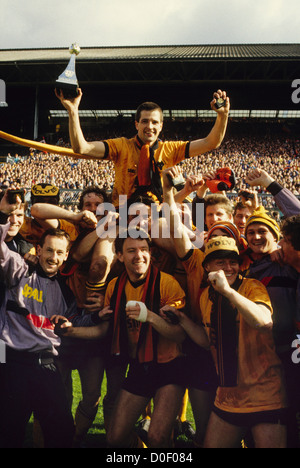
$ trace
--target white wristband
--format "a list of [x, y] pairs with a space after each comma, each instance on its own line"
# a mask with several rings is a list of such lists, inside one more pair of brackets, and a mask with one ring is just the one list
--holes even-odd
[[140, 311], [139, 316], [135, 319], [138, 321], [142, 322], [146, 322], [147, 318], [147, 314], [148, 314], [146, 305], [142, 302], [136, 301], [128, 301], [126, 305], [126, 307], [130, 307], [138, 305], [140, 307]]

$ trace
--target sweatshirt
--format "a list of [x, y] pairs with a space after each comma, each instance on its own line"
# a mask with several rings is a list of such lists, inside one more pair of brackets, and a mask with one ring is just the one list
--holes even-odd
[[[0, 281], [5, 289], [2, 293], [4, 298], [0, 306], [0, 338], [7, 346], [16, 350], [37, 353], [48, 351], [57, 356], [61, 340], [54, 332], [54, 328], [50, 320], [51, 316], [57, 314], [62, 315], [68, 318], [75, 317], [80, 317], [75, 298], [69, 288], [64, 284], [64, 280], [58, 274], [53, 277], [48, 277], [39, 264], [32, 269], [18, 253], [10, 250], [4, 241], [10, 224], [0, 224]], [[4, 221], [3, 214], [0, 214], [0, 223]]]

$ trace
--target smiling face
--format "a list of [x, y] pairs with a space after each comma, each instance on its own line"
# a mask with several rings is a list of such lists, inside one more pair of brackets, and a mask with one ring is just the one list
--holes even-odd
[[244, 235], [245, 234], [245, 230], [247, 219], [251, 216], [251, 212], [250, 208], [246, 207], [245, 208], [241, 208], [237, 209], [235, 214], [234, 217], [234, 223], [238, 228], [240, 233]]
[[151, 256], [150, 255], [150, 251], [148, 243], [145, 239], [134, 239], [129, 237], [125, 239], [123, 246], [122, 251], [117, 253], [118, 258], [124, 265], [131, 281], [136, 282], [145, 278], [147, 274], [150, 263]]
[[246, 233], [246, 237], [248, 244], [249, 248], [251, 249], [253, 253], [255, 258], [259, 258], [267, 254], [271, 253], [277, 249], [277, 242], [272, 232], [265, 224], [261, 223], [251, 223], [247, 229]]
[[205, 219], [205, 223], [207, 227], [208, 231], [216, 222], [221, 221], [232, 221], [232, 215], [228, 213], [228, 211], [220, 204], [217, 204], [213, 205], [208, 205], [206, 208]]
[[39, 259], [39, 263], [46, 275], [50, 277], [54, 276], [67, 258], [68, 256], [68, 250], [69, 244], [67, 238], [48, 235], [45, 239], [43, 246], [37, 245], [37, 252]]
[[229, 285], [232, 286], [237, 278], [238, 274], [239, 274], [240, 266], [238, 261], [239, 260], [228, 257], [230, 258], [221, 258], [213, 259], [207, 262], [206, 266], [205, 264], [205, 269], [208, 273], [223, 270], [224, 272]]
[[8, 242], [14, 238], [18, 233], [24, 221], [24, 209], [22, 206], [22, 208], [14, 210], [10, 215], [9, 217], [10, 227], [7, 233], [6, 239], [4, 239]]
[[280, 241], [279, 244], [281, 248], [282, 253], [283, 261], [294, 268], [299, 272], [300, 272], [300, 251], [297, 251], [293, 246], [290, 237], [287, 235], [283, 235], [283, 237]]
[[143, 110], [141, 113], [140, 118], [138, 122], [136, 120], [135, 124], [140, 140], [145, 144], [150, 144], [150, 146], [155, 143], [162, 129], [163, 125], [161, 118], [161, 114], [159, 110], [150, 110], [152, 111]]
[[98, 205], [104, 202], [102, 195], [92, 192], [88, 193], [83, 197], [83, 203], [82, 210], [87, 210], [93, 212], [95, 215], [97, 210]]

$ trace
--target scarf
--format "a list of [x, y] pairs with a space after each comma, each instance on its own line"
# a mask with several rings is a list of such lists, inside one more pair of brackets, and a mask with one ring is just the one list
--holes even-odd
[[[214, 345], [215, 343], [217, 354], [217, 361], [219, 381], [219, 385], [222, 387], [232, 387], [237, 386], [238, 368], [238, 332], [236, 319], [237, 317], [237, 309], [230, 304], [229, 300], [214, 290], [211, 285], [209, 288], [209, 298], [212, 302], [211, 323]], [[242, 282], [242, 277], [239, 275], [232, 287], [233, 289], [238, 290]]]
[[144, 144], [137, 135], [134, 140], [136, 144], [140, 150], [140, 156], [138, 166], [137, 175], [137, 179], [138, 187], [134, 195], [139, 195], [148, 191], [152, 192], [156, 196], [161, 203], [162, 201], [162, 193], [163, 193], [160, 173], [158, 165], [154, 158], [155, 151], [159, 145], [159, 141], [157, 141], [151, 146], [148, 144]]
[[16, 144], [27, 147], [37, 149], [37, 150], [54, 154], [58, 154], [73, 157], [77, 159], [90, 159], [90, 156], [78, 154], [79, 153], [74, 153], [72, 149], [54, 145], [52, 145], [22, 138], [0, 131], [0, 138], [4, 139]]
[[[126, 320], [126, 313], [125, 309], [127, 300], [125, 293], [125, 286], [128, 279], [127, 271], [124, 271], [117, 279], [111, 299], [110, 306], [114, 313], [114, 317], [111, 330], [112, 338], [111, 352], [114, 354], [128, 355], [128, 334]], [[137, 360], [142, 363], [154, 361], [157, 361], [157, 346], [158, 334], [148, 322], [143, 323], [139, 322], [139, 337], [137, 347]], [[143, 295], [141, 301], [145, 303], [146, 308], [158, 314], [160, 305], [160, 273], [158, 269], [152, 265], [150, 265], [145, 281]]]

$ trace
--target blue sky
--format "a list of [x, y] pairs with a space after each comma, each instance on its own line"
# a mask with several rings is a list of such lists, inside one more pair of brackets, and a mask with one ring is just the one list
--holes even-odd
[[201, 44], [278, 43], [299, 43], [299, 0], [150, 0], [26, 0], [0, 0], [0, 49], [59, 47], [67, 47], [75, 41], [82, 47], [93, 46], [168, 45]]

